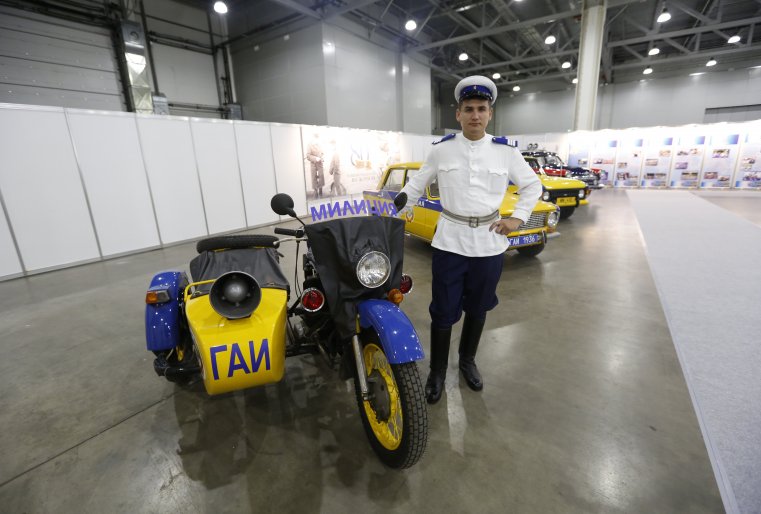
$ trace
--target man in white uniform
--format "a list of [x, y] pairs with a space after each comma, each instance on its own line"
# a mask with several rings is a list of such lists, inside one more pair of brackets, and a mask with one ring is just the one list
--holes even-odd
[[[510, 244], [505, 236], [527, 221], [542, 192], [541, 183], [513, 143], [505, 138], [493, 137], [485, 132], [494, 112], [492, 106], [497, 96], [497, 86], [487, 77], [471, 76], [460, 81], [455, 90], [455, 97], [458, 102], [456, 117], [462, 128], [462, 134], [450, 134], [437, 142], [418, 174], [411, 178], [402, 190], [408, 197], [407, 207], [412, 207], [433, 179], [437, 180], [443, 209], [432, 243], [432, 279], [430, 372], [426, 384], [427, 402], [437, 403], [444, 389], [452, 326], [465, 314], [459, 348], [459, 368], [470, 388], [479, 392], [483, 387], [483, 381], [475, 363], [475, 357], [485, 321], [486, 313], [497, 305], [496, 288], [503, 267], [503, 255]], [[498, 212], [510, 181], [518, 185], [520, 198], [511, 217], [502, 220]]]

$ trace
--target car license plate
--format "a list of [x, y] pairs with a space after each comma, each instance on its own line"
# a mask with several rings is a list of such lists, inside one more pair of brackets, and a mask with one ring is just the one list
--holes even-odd
[[508, 237], [510, 247], [526, 246], [527, 245], [539, 243], [543, 241], [542, 233], [534, 234], [525, 235], [514, 237]]
[[556, 203], [559, 206], [566, 206], [571, 205], [575, 206], [576, 204], [576, 198], [574, 197], [558, 197]]

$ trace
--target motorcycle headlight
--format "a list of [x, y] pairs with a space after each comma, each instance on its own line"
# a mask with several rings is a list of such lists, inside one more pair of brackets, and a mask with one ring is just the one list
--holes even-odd
[[555, 211], [549, 214], [547, 222], [549, 227], [552, 228], [556, 227], [559, 221], [559, 211]]
[[364, 287], [371, 288], [376, 288], [382, 285], [388, 280], [390, 273], [390, 259], [384, 254], [377, 251], [372, 251], [362, 256], [357, 265], [357, 278]]
[[585, 197], [585, 191], [584, 189], [580, 189], [578, 193], [578, 198], [580, 199], [584, 199]]
[[544, 191], [542, 195], [542, 200], [545, 201], [549, 201], [550, 199], [550, 195], [549, 191]]

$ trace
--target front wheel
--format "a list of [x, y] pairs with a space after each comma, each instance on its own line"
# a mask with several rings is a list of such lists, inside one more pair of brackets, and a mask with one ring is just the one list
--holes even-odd
[[577, 207], [560, 207], [560, 219], [565, 219], [570, 217], [574, 212], [576, 208]]
[[384, 464], [392, 468], [408, 468], [418, 462], [426, 449], [428, 430], [427, 412], [424, 391], [416, 362], [390, 364], [374, 331], [364, 331], [360, 336], [370, 395], [370, 400], [363, 400], [358, 379], [355, 372], [355, 392], [362, 422], [372, 448]]

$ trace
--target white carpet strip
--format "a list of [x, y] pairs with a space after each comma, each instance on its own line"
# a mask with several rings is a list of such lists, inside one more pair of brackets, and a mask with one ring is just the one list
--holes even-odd
[[730, 513], [761, 513], [761, 227], [686, 191], [629, 191], [628, 195], [639, 222], [649, 262], [705, 441], [726, 510]]

